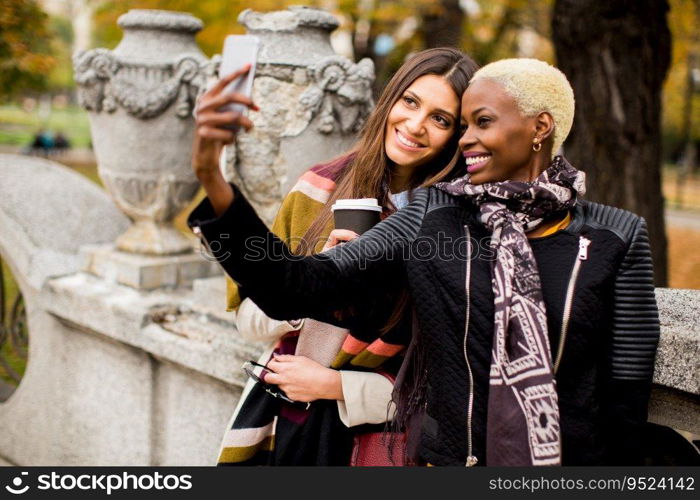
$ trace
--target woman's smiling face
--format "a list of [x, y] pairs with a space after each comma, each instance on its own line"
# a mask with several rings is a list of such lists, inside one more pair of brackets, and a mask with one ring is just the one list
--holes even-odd
[[402, 168], [413, 169], [425, 164], [439, 154], [446, 145], [454, 133], [459, 109], [459, 98], [445, 78], [437, 75], [424, 75], [415, 80], [392, 107], [388, 115], [385, 136], [385, 147], [386, 155], [392, 163]]
[[518, 181], [530, 181], [534, 179], [532, 172], [536, 171], [535, 164], [536, 156], [532, 148], [537, 129], [536, 118], [530, 118], [522, 115], [514, 98], [509, 95], [500, 84], [490, 80], [485, 79], [472, 82], [463, 96], [461, 113], [462, 127], [467, 127], [458, 143], [464, 156], [467, 170], [471, 176], [471, 184], [479, 184], [509, 180]]

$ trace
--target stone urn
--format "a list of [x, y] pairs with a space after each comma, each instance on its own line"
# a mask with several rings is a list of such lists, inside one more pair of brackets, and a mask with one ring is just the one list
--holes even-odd
[[132, 10], [117, 19], [125, 34], [115, 50], [97, 49], [75, 53], [73, 63], [80, 104], [88, 111], [99, 176], [118, 207], [130, 217], [133, 223], [116, 241], [117, 249], [140, 254], [167, 255], [192, 252], [193, 244], [172, 225], [173, 218], [194, 198], [199, 185], [191, 169], [191, 149], [194, 129], [193, 108], [198, 91], [204, 87], [207, 59], [195, 43], [195, 34], [204, 27], [200, 20], [186, 13], [154, 10]]
[[335, 53], [330, 43], [330, 33], [340, 25], [334, 16], [322, 10], [296, 6], [286, 10], [262, 13], [246, 9], [237, 20], [261, 40], [253, 89], [253, 98], [261, 111], [248, 114], [255, 126], [252, 131], [240, 134], [235, 146], [226, 148], [225, 175], [239, 186], [264, 221], [271, 223], [285, 194], [309, 167], [337, 156], [348, 150], [355, 142], [357, 133], [373, 108], [372, 87], [375, 75], [372, 60], [364, 59], [357, 63]]

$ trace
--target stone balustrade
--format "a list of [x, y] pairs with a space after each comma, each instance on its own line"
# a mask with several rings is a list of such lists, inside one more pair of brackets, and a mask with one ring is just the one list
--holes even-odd
[[653, 390], [649, 409], [651, 421], [700, 435], [700, 290], [666, 289], [657, 289], [656, 293], [659, 309], [662, 333], [656, 358]]

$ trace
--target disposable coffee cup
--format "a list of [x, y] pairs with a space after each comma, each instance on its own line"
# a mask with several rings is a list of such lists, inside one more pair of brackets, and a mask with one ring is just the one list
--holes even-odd
[[335, 229], [344, 229], [351, 230], [358, 234], [361, 234], [373, 227], [377, 223], [379, 222], [382, 209], [375, 198], [364, 198], [360, 199], [338, 199], [332, 206], [335, 224]]

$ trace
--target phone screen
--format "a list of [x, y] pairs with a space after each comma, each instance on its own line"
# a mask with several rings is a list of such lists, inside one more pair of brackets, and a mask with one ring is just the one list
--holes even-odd
[[[235, 80], [228, 85], [225, 91], [238, 93], [250, 97], [252, 92], [252, 86], [255, 73], [256, 63], [260, 42], [258, 37], [251, 35], [230, 35], [225, 38], [221, 67], [220, 68], [220, 77], [224, 77], [240, 69], [247, 64], [252, 65], [247, 74], [240, 77]], [[247, 109], [245, 105], [237, 104], [229, 104], [229, 109], [242, 113]]]

